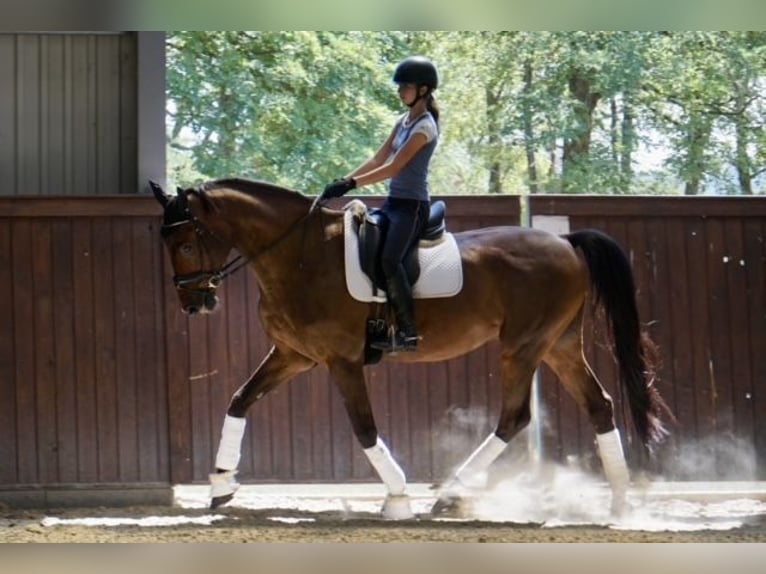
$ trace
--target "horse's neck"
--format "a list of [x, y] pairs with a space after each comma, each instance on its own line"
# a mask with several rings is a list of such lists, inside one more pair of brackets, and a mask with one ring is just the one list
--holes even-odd
[[230, 191], [219, 196], [217, 202], [220, 207], [219, 216], [226, 221], [231, 231], [231, 239], [237, 249], [244, 254], [252, 256], [267, 248], [286, 234], [308, 211], [309, 205], [299, 197], [288, 194], [282, 195], [272, 192], [268, 194], [247, 194], [236, 191]]

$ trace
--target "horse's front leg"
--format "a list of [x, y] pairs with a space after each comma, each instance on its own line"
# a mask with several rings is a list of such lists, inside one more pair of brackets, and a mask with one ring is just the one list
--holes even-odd
[[211, 508], [215, 508], [231, 500], [239, 485], [235, 478], [241, 454], [241, 445], [244, 435], [246, 424], [245, 416], [248, 409], [253, 403], [259, 400], [278, 385], [315, 366], [315, 362], [291, 350], [280, 349], [274, 346], [250, 378], [234, 393], [224, 420], [220, 441], [216, 457], [216, 472], [210, 475], [211, 491]]
[[406, 478], [404, 472], [393, 458], [386, 444], [378, 434], [366, 387], [362, 364], [339, 360], [329, 362], [328, 367], [342, 396], [354, 433], [365, 454], [387, 489], [388, 493], [382, 509], [385, 518], [400, 520], [414, 517], [410, 507], [409, 497], [406, 492]]

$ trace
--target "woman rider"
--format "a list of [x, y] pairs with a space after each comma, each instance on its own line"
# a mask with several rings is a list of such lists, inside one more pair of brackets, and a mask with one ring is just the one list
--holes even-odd
[[381, 265], [386, 278], [387, 299], [392, 308], [396, 321], [394, 340], [387, 338], [371, 342], [372, 347], [386, 351], [416, 350], [419, 337], [416, 330], [412, 292], [403, 263], [410, 249], [414, 247], [428, 218], [430, 206], [430, 196], [428, 180], [430, 160], [438, 142], [439, 130], [438, 124], [439, 112], [433, 94], [438, 85], [438, 74], [435, 65], [427, 57], [413, 56], [400, 61], [392, 80], [397, 84], [400, 99], [410, 109], [397, 119], [390, 134], [378, 151], [368, 160], [345, 177], [334, 181], [326, 186], [320, 199], [339, 197], [353, 189], [390, 179], [388, 195], [380, 211], [390, 220], [381, 258]]

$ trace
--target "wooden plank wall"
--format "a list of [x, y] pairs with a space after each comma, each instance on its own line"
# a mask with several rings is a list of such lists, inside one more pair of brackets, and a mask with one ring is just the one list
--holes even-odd
[[[0, 411], [0, 485], [189, 482], [205, 482], [213, 462], [223, 415], [231, 394], [256, 367], [269, 348], [257, 319], [258, 290], [250, 272], [236, 273], [223, 286], [221, 310], [207, 317], [187, 317], [180, 311], [157, 230], [160, 209], [151, 197], [0, 198], [0, 266], [7, 278], [0, 285]], [[659, 198], [542, 196], [529, 199], [531, 214], [568, 215], [571, 228], [597, 227], [614, 236], [628, 252], [635, 268], [641, 313], [663, 355], [659, 386], [681, 422], [660, 455], [670, 478], [741, 478], [749, 472], [763, 479], [766, 442], [764, 382], [766, 378], [766, 251], [764, 247], [766, 204], [763, 198]], [[427, 366], [378, 365], [367, 369], [369, 388], [380, 429], [412, 480], [439, 480], [490, 431], [498, 415], [499, 363], [492, 345], [458, 360]], [[279, 389], [251, 410], [241, 469], [244, 481], [323, 481], [376, 480], [350, 430], [345, 411], [324, 370], [317, 369]], [[545, 412], [543, 431], [545, 456], [593, 465], [593, 431], [545, 370], [541, 382]], [[448, 227], [457, 230], [519, 221], [517, 197], [449, 197]], [[614, 370], [597, 323], [598, 339], [589, 342], [587, 353], [606, 387], [617, 399], [619, 424], [626, 429], [621, 390], [614, 387]]]
[[0, 173], [3, 177], [0, 195], [82, 195], [135, 193], [137, 189], [137, 54], [136, 33], [0, 33], [0, 134]]
[[167, 400], [165, 380], [164, 263], [158, 237], [157, 203], [140, 197], [40, 198], [0, 198], [0, 269], [4, 270], [0, 287], [0, 391], [0, 485], [124, 483], [169, 482]]
[[[635, 271], [640, 315], [659, 349], [661, 360], [659, 388], [678, 418], [679, 425], [671, 428], [673, 435], [659, 451], [660, 469], [665, 476], [681, 480], [766, 478], [766, 427], [761, 423], [766, 409], [766, 282], [766, 202], [765, 198], [729, 197], [608, 197], [538, 196], [530, 198], [530, 214], [568, 216], [571, 230], [590, 227], [601, 229], [615, 238], [629, 255]], [[593, 432], [570, 398], [563, 393], [550, 371], [542, 370], [542, 389], [549, 416], [544, 421], [546, 453], [562, 460], [575, 456], [586, 467], [594, 464]], [[597, 338], [589, 342], [587, 354], [606, 389], [620, 402], [619, 425], [627, 429], [622, 390], [616, 387], [614, 363], [603, 345], [606, 341], [603, 325], [596, 323]]]

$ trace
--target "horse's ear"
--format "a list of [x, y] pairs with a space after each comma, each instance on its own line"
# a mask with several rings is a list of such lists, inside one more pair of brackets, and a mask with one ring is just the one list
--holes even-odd
[[170, 199], [169, 195], [165, 193], [161, 186], [150, 179], [149, 184], [157, 201], [164, 207], [166, 206]]
[[177, 186], [176, 190], [176, 194], [178, 198], [182, 201], [186, 201], [187, 194], [185, 190], [179, 186]]

